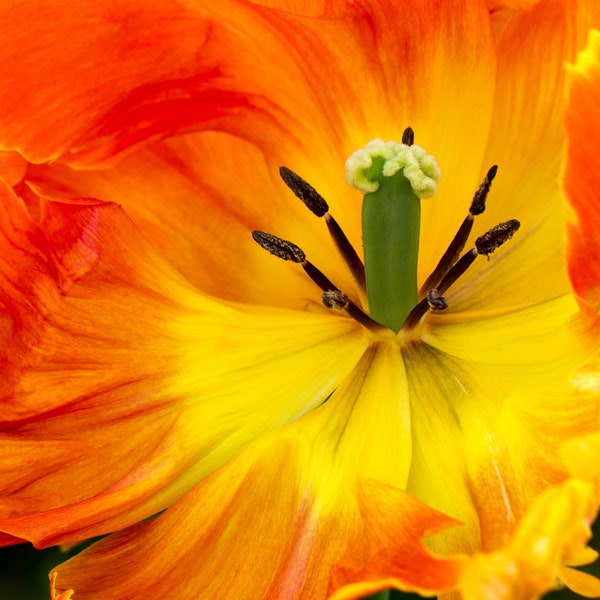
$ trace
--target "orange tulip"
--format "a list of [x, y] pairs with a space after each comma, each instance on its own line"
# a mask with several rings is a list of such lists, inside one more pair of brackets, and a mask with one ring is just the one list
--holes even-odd
[[[156, 0], [141, 8], [123, 0], [52, 4], [18, 0], [0, 8], [6, 30], [0, 44], [0, 176], [0, 315], [3, 417], [0, 474], [0, 542], [28, 540], [41, 547], [114, 532], [63, 566], [51, 582], [55, 597], [114, 598], [356, 598], [391, 587], [430, 595], [458, 589], [468, 599], [488, 577], [504, 577], [515, 555], [529, 551], [532, 538], [550, 536], [556, 550], [541, 557], [543, 575], [525, 593], [541, 594], [556, 577], [572, 584], [564, 565], [579, 564], [587, 539], [579, 527], [560, 528], [572, 512], [588, 523], [597, 508], [595, 453], [584, 478], [559, 457], [561, 442], [597, 432], [598, 272], [594, 171], [586, 166], [594, 147], [594, 105], [578, 86], [595, 85], [573, 67], [566, 188], [578, 221], [570, 221], [568, 252], [564, 252], [565, 198], [559, 178], [564, 146], [565, 61], [573, 61], [600, 17], [595, 0], [520, 2], [413, 0], [409, 3], [328, 1]], [[487, 260], [480, 258], [444, 292], [445, 310], [433, 300], [398, 329], [367, 320], [372, 298], [333, 247], [325, 225], [306, 211], [276, 175], [284, 164], [318, 189], [355, 249], [361, 246], [359, 194], [343, 182], [344, 161], [373, 138], [400, 141], [408, 124], [442, 170], [438, 193], [422, 203], [417, 281], [423, 285], [458, 228], [486, 171], [499, 165], [484, 213], [475, 217], [469, 244], [499, 223], [518, 218], [521, 230]], [[252, 229], [295, 241], [359, 311], [324, 308], [320, 291], [298, 265], [275, 259], [252, 242]], [[539, 518], [556, 496], [557, 509], [546, 529]]]

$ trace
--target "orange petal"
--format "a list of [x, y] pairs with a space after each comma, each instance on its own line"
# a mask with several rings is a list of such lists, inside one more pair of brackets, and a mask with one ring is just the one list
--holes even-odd
[[[133, 155], [113, 169], [99, 173], [73, 171], [61, 164], [30, 169], [28, 177], [48, 193], [101, 198], [121, 203], [153, 244], [189, 279], [204, 290], [230, 299], [297, 306], [307, 298], [306, 280], [294, 269], [256, 252], [245, 230], [262, 227], [300, 244], [340, 287], [351, 289], [348, 276], [327, 241], [324, 225], [312, 218], [277, 178], [277, 168], [284, 163], [302, 175], [326, 197], [334, 213], [358, 249], [361, 244], [359, 195], [343, 183], [343, 165], [347, 156], [374, 136], [399, 139], [408, 122], [417, 129], [417, 141], [436, 154], [446, 174], [439, 201], [424, 208], [424, 229], [429, 233], [423, 244], [425, 270], [445, 247], [448, 229], [459, 223], [481, 174], [480, 158], [486, 143], [491, 119], [495, 57], [487, 14], [482, 3], [462, 0], [441, 3], [425, 0], [406, 12], [401, 5], [364, 2], [359, 6], [342, 2], [328, 3], [325, 15], [316, 3], [314, 7], [320, 18], [302, 18], [312, 5], [297, 10], [289, 3], [291, 13], [238, 3], [236, 10], [205, 7], [193, 14], [202, 27], [211, 10], [224, 11], [213, 31], [227, 30], [227, 52], [215, 45], [204, 50], [216, 52], [211, 65], [225, 59], [229, 85], [242, 96], [251, 92], [263, 100], [211, 124], [218, 132], [188, 134], [161, 142]], [[74, 164], [94, 160], [94, 156], [70, 153], [66, 158]], [[456, 139], [469, 139], [469, 157], [456, 150]], [[78, 109], [78, 118], [98, 119], [98, 113], [83, 113]], [[269, 288], [263, 287], [253, 273], [262, 272]], [[69, 70], [63, 69], [56, 78], [68, 76], [86, 61]], [[80, 77], [73, 85], [88, 85], [90, 78]], [[102, 54], [101, 70], [114, 53]], [[99, 140], [110, 153], [111, 139]], [[129, 128], [122, 134], [115, 130], [114, 136], [133, 136]], [[199, 115], [196, 129], [208, 126]], [[105, 86], [95, 92], [105, 94], [114, 88]], [[209, 95], [212, 87], [193, 91]], [[61, 48], [74, 38], [61, 39]], [[153, 77], [161, 76], [153, 65]]]
[[[162, 0], [142, 9], [125, 1], [84, 4], [75, 0], [59, 6], [42, 2], [19, 1], [0, 7], [0, 19], [9, 24], [0, 44], [0, 73], [5, 84], [0, 94], [2, 147], [21, 151], [31, 162], [45, 162], [62, 156], [73, 165], [98, 164], [143, 143], [189, 129], [227, 129], [268, 142], [289, 134], [287, 119], [294, 123], [298, 101], [302, 101], [296, 81], [304, 79], [282, 49], [284, 43], [265, 11], [242, 2], [227, 0], [214, 4]], [[256, 50], [264, 44], [270, 54]]]
[[10, 185], [14, 186], [22, 180], [27, 170], [27, 162], [17, 152], [0, 152], [0, 176]]
[[436, 511], [431, 510], [411, 496], [389, 486], [383, 486], [372, 481], [360, 483], [357, 492], [357, 499], [365, 529], [360, 531], [332, 572], [330, 589], [338, 591], [331, 596], [332, 600], [349, 600], [392, 588], [405, 591], [415, 591], [428, 595], [433, 589], [439, 593], [454, 587], [461, 562], [459, 558], [435, 557], [417, 543], [421, 539], [453, 526], [458, 526], [458, 522]]
[[337, 286], [356, 297], [347, 267], [340, 260], [328, 235], [325, 224], [312, 215], [278, 177], [279, 164], [267, 157], [255, 146], [234, 136], [214, 132], [182, 135], [140, 150], [109, 170], [91, 171], [76, 171], [59, 164], [28, 168], [27, 180], [51, 195], [82, 195], [112, 200], [121, 204], [136, 225], [161, 253], [192, 283], [203, 291], [228, 300], [303, 308], [309, 303], [321, 303], [319, 290], [298, 265], [276, 259], [258, 247], [249, 233], [255, 229], [271, 232], [300, 245]]
[[401, 360], [393, 344], [379, 343], [368, 349], [352, 374], [323, 406], [300, 420], [260, 440], [204, 480], [159, 518], [108, 537], [57, 569], [61, 583], [90, 599], [148, 594], [177, 596], [183, 600], [229, 596], [259, 600], [287, 596], [307, 599], [320, 598], [351, 585], [340, 597], [357, 598], [385, 580], [395, 579], [397, 587], [432, 592], [452, 587], [459, 572], [459, 561], [432, 557], [421, 545], [421, 538], [456, 523], [401, 491], [410, 457], [410, 431], [405, 408], [397, 405], [404, 382]]
[[[74, 0], [57, 6], [20, 0], [0, 10], [0, 19], [10, 24], [1, 43], [3, 92], [0, 96], [2, 144], [6, 149], [17, 149], [33, 162], [43, 162], [63, 156], [73, 165], [98, 164], [141, 143], [192, 129], [217, 129], [241, 136], [272, 152], [283, 145], [326, 150], [328, 145], [314, 141], [330, 140], [337, 150], [349, 140], [352, 148], [341, 148], [345, 155], [356, 149], [357, 136], [393, 135], [398, 140], [409, 116], [413, 125], [431, 128], [432, 137], [445, 128], [448, 143], [455, 138], [453, 110], [431, 110], [431, 94], [460, 92], [456, 79], [450, 76], [458, 64], [471, 73], [468, 89], [461, 80], [461, 102], [474, 105], [476, 88], [482, 120], [474, 110], [462, 125], [472, 144], [487, 128], [489, 116], [484, 109], [486, 88], [475, 86], [481, 67], [491, 55], [484, 4], [457, 0], [441, 4], [428, 0], [407, 11], [400, 6], [366, 2], [356, 6], [341, 2], [326, 3], [319, 19], [308, 19], [283, 10], [232, 0], [208, 4], [163, 0], [142, 11], [127, 2], [100, 1], [88, 6]], [[384, 103], [388, 110], [372, 109]], [[440, 77], [447, 66], [451, 73]]]
[[600, 143], [600, 120], [597, 109], [600, 98], [600, 32], [592, 31], [586, 50], [580, 53], [574, 65], [569, 68], [569, 95], [566, 116], [568, 140], [564, 170], [564, 187], [573, 211], [568, 228], [568, 250], [569, 272], [574, 289], [595, 311], [600, 311], [600, 204], [599, 200], [600, 178], [600, 160], [597, 149]]
[[565, 567], [560, 570], [560, 577], [562, 581], [567, 587], [580, 596], [591, 598], [600, 598], [600, 579], [588, 573], [567, 567]]
[[[508, 218], [517, 218], [521, 223], [521, 228], [509, 248], [502, 248], [498, 256], [505, 257], [501, 270], [479, 263], [470, 273], [482, 290], [487, 291], [486, 308], [505, 307], [508, 301], [517, 306], [555, 298], [570, 291], [562, 242], [564, 231], [564, 197], [559, 183], [560, 165], [565, 137], [563, 123], [565, 77], [564, 62], [572, 59], [585, 42], [589, 26], [593, 23], [592, 6], [599, 3], [556, 0], [543, 0], [515, 13], [498, 35], [494, 106], [488, 142], [484, 157], [483, 169], [495, 163], [500, 167], [490, 195], [486, 212], [477, 219], [477, 230], [483, 231]], [[529, 283], [535, 280], [535, 292]], [[510, 297], [503, 291], [511, 288]]]
[[332, 315], [256, 309], [243, 312], [199, 294], [154, 253], [118, 206], [85, 199], [68, 202], [42, 202], [41, 221], [35, 223], [9, 187], [0, 187], [1, 300], [7, 313], [2, 313], [2, 434], [3, 459], [1, 472], [0, 531], [43, 545], [85, 538], [136, 522], [166, 507], [200, 479], [235, 454], [252, 439], [319, 406], [355, 364], [367, 343], [356, 322]]

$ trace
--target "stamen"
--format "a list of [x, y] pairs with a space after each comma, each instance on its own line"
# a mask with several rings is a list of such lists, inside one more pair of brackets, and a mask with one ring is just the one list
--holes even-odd
[[412, 128], [411, 127], [407, 127], [404, 131], [402, 137], [402, 144], [409, 146], [412, 146], [414, 143], [414, 132]]
[[446, 309], [448, 305], [437, 289], [433, 288], [427, 292], [427, 302], [431, 310], [437, 311]]
[[306, 260], [300, 263], [304, 270], [313, 281], [320, 287], [323, 292], [332, 291], [340, 291], [326, 276], [325, 274], [312, 263]]
[[332, 309], [344, 309], [347, 307], [349, 299], [347, 295], [339, 290], [332, 290], [322, 293], [322, 299], [323, 303], [327, 308]]
[[438, 288], [439, 291], [442, 295], [459, 277], [463, 275], [478, 255], [486, 255], [489, 260], [489, 255], [512, 237], [520, 227], [520, 222], [515, 219], [506, 222], [500, 223], [476, 239], [474, 248], [462, 256], [450, 270], [442, 280]]
[[286, 167], [282, 166], [279, 170], [280, 175], [283, 181], [298, 198], [318, 217], [324, 216], [329, 211], [329, 206], [323, 197], [307, 182], [298, 175]]
[[305, 253], [296, 245], [271, 234], [257, 230], [252, 232], [253, 238], [261, 247], [279, 258], [297, 263], [303, 263], [305, 260]]
[[337, 222], [331, 214], [327, 212], [325, 219], [330, 235], [350, 271], [352, 276], [357, 284], [362, 290], [366, 290], [365, 267], [361, 259], [350, 242]]
[[500, 223], [475, 240], [475, 247], [463, 255], [454, 265], [443, 278], [436, 290], [429, 290], [426, 298], [422, 300], [416, 305], [408, 316], [403, 326], [404, 329], [410, 329], [417, 325], [421, 319], [431, 307], [429, 295], [432, 291], [434, 297], [444, 294], [448, 289], [458, 278], [462, 276], [474, 261], [478, 255], [484, 255], [488, 257], [493, 252], [512, 237], [520, 227], [520, 221], [513, 219], [506, 222]]
[[496, 175], [498, 169], [497, 165], [493, 165], [488, 171], [483, 181], [475, 193], [469, 209], [469, 213], [459, 228], [453, 239], [434, 270], [421, 287], [418, 296], [423, 297], [431, 289], [436, 287], [452, 266], [454, 265], [465, 245], [473, 227], [474, 217], [484, 212], [486, 199], [491, 187], [492, 182]]
[[501, 223], [490, 230], [476, 240], [475, 244], [478, 254], [488, 256], [504, 243], [509, 240], [520, 227], [520, 221], [513, 219], [508, 221]]
[[342, 308], [355, 320], [364, 326], [374, 331], [381, 331], [387, 328], [372, 319], [347, 297], [347, 295], [331, 282], [324, 273], [317, 268], [314, 264], [307, 260], [304, 251], [293, 243], [266, 232], [255, 230], [252, 234], [253, 239], [264, 249], [275, 256], [284, 260], [288, 260], [300, 264], [309, 277], [323, 290], [323, 302], [329, 308]]
[[482, 183], [479, 187], [475, 194], [470, 207], [469, 213], [474, 216], [481, 214], [485, 211], [485, 203], [493, 181], [496, 176], [498, 168], [498, 165], [493, 165], [488, 171]]
[[312, 186], [301, 177], [287, 167], [281, 166], [279, 172], [283, 181], [298, 198], [318, 217], [324, 217], [331, 237], [357, 284], [362, 290], [366, 289], [364, 264], [338, 223], [330, 213], [328, 203]]

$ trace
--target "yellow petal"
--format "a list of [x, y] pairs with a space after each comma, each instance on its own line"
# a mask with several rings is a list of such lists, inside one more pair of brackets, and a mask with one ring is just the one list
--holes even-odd
[[600, 579], [590, 574], [570, 568], [564, 567], [560, 570], [560, 577], [564, 584], [575, 593], [585, 597], [594, 598], [600, 597]]
[[578, 308], [574, 298], [564, 297], [526, 310], [494, 315], [461, 314], [433, 315], [422, 335], [425, 345], [413, 344], [404, 351], [412, 398], [414, 451], [408, 490], [433, 507], [464, 522], [466, 526], [437, 536], [433, 546], [436, 550], [474, 552], [480, 548], [493, 549], [503, 545], [535, 495], [552, 483], [557, 483], [566, 476], [557, 452], [562, 441], [597, 429], [597, 396], [573, 388], [571, 376], [598, 351], [595, 337], [586, 337], [578, 316]]
[[[227, 596], [254, 600], [276, 598], [286, 594], [299, 598], [323, 598], [345, 585], [355, 586], [339, 597], [358, 598], [378, 580], [396, 578], [399, 587], [431, 592], [454, 586], [459, 564], [453, 559], [434, 558], [422, 548], [420, 538], [455, 523], [402, 492], [410, 462], [411, 442], [406, 384], [401, 358], [394, 344], [379, 342], [366, 351], [353, 372], [324, 405], [298, 421], [259, 440], [219, 470], [205, 479], [168, 511], [156, 519], [108, 537], [57, 569], [60, 582], [89, 599], [147, 594], [174, 595], [183, 600]], [[110, 568], [117, 560], [119, 571]]]
[[597, 509], [597, 503], [594, 497], [594, 487], [591, 483], [572, 479], [559, 486], [549, 488], [536, 498], [521, 521], [513, 539], [506, 547], [492, 554], [476, 554], [464, 569], [460, 588], [463, 600], [477, 600], [528, 599], [539, 598], [544, 592], [556, 589], [559, 576], [565, 577], [564, 583], [571, 583], [582, 591], [594, 593], [600, 590], [600, 582], [591, 576], [564, 568], [578, 548], [583, 548], [591, 535], [588, 524]]

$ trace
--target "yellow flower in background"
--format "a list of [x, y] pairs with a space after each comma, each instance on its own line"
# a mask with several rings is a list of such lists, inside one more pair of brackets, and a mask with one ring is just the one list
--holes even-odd
[[[546, 1], [490, 12], [483, 2], [418, 0], [402, 6], [374, 2], [257, 2], [224, 0], [218, 3], [156, 1], [141, 10], [124, 1], [37, 7], [23, 1], [0, 8], [0, 17], [11, 24], [0, 44], [0, 144], [3, 149], [0, 227], [3, 395], [0, 527], [5, 545], [26, 539], [43, 546], [115, 532], [58, 569], [57, 587], [87, 599], [175, 595], [179, 598], [351, 598], [393, 587], [430, 594], [459, 589], [478, 575], [496, 572], [475, 554], [522, 552], [537, 510], [555, 490], [571, 490], [569, 471], [559, 458], [560, 443], [598, 430], [597, 392], [584, 389], [599, 349], [592, 282], [581, 283], [581, 274], [595, 259], [595, 237], [581, 226], [572, 237], [568, 264], [562, 240], [566, 206], [559, 180], [563, 143], [564, 61], [572, 60], [600, 19], [594, 2]], [[438, 278], [445, 308], [435, 294], [403, 325], [375, 326], [369, 319], [373, 301], [328, 237], [328, 227], [296, 200], [276, 174], [284, 164], [316, 188], [328, 202], [325, 220], [337, 219], [354, 248], [361, 248], [360, 194], [343, 182], [346, 158], [375, 138], [400, 142], [407, 124], [443, 171], [436, 196], [422, 200], [417, 285], [423, 286], [466, 216], [482, 180], [488, 196], [486, 212], [475, 214], [466, 252], [497, 224], [519, 220], [520, 231], [487, 259], [480, 257], [448, 287]], [[268, 232], [302, 247], [301, 266], [316, 265], [345, 295], [321, 301], [322, 292], [298, 265], [271, 257], [253, 242], [250, 231]], [[549, 535], [574, 506], [560, 497]], [[580, 505], [586, 519], [598, 503], [591, 492]], [[153, 521], [135, 523], [167, 508]]]

